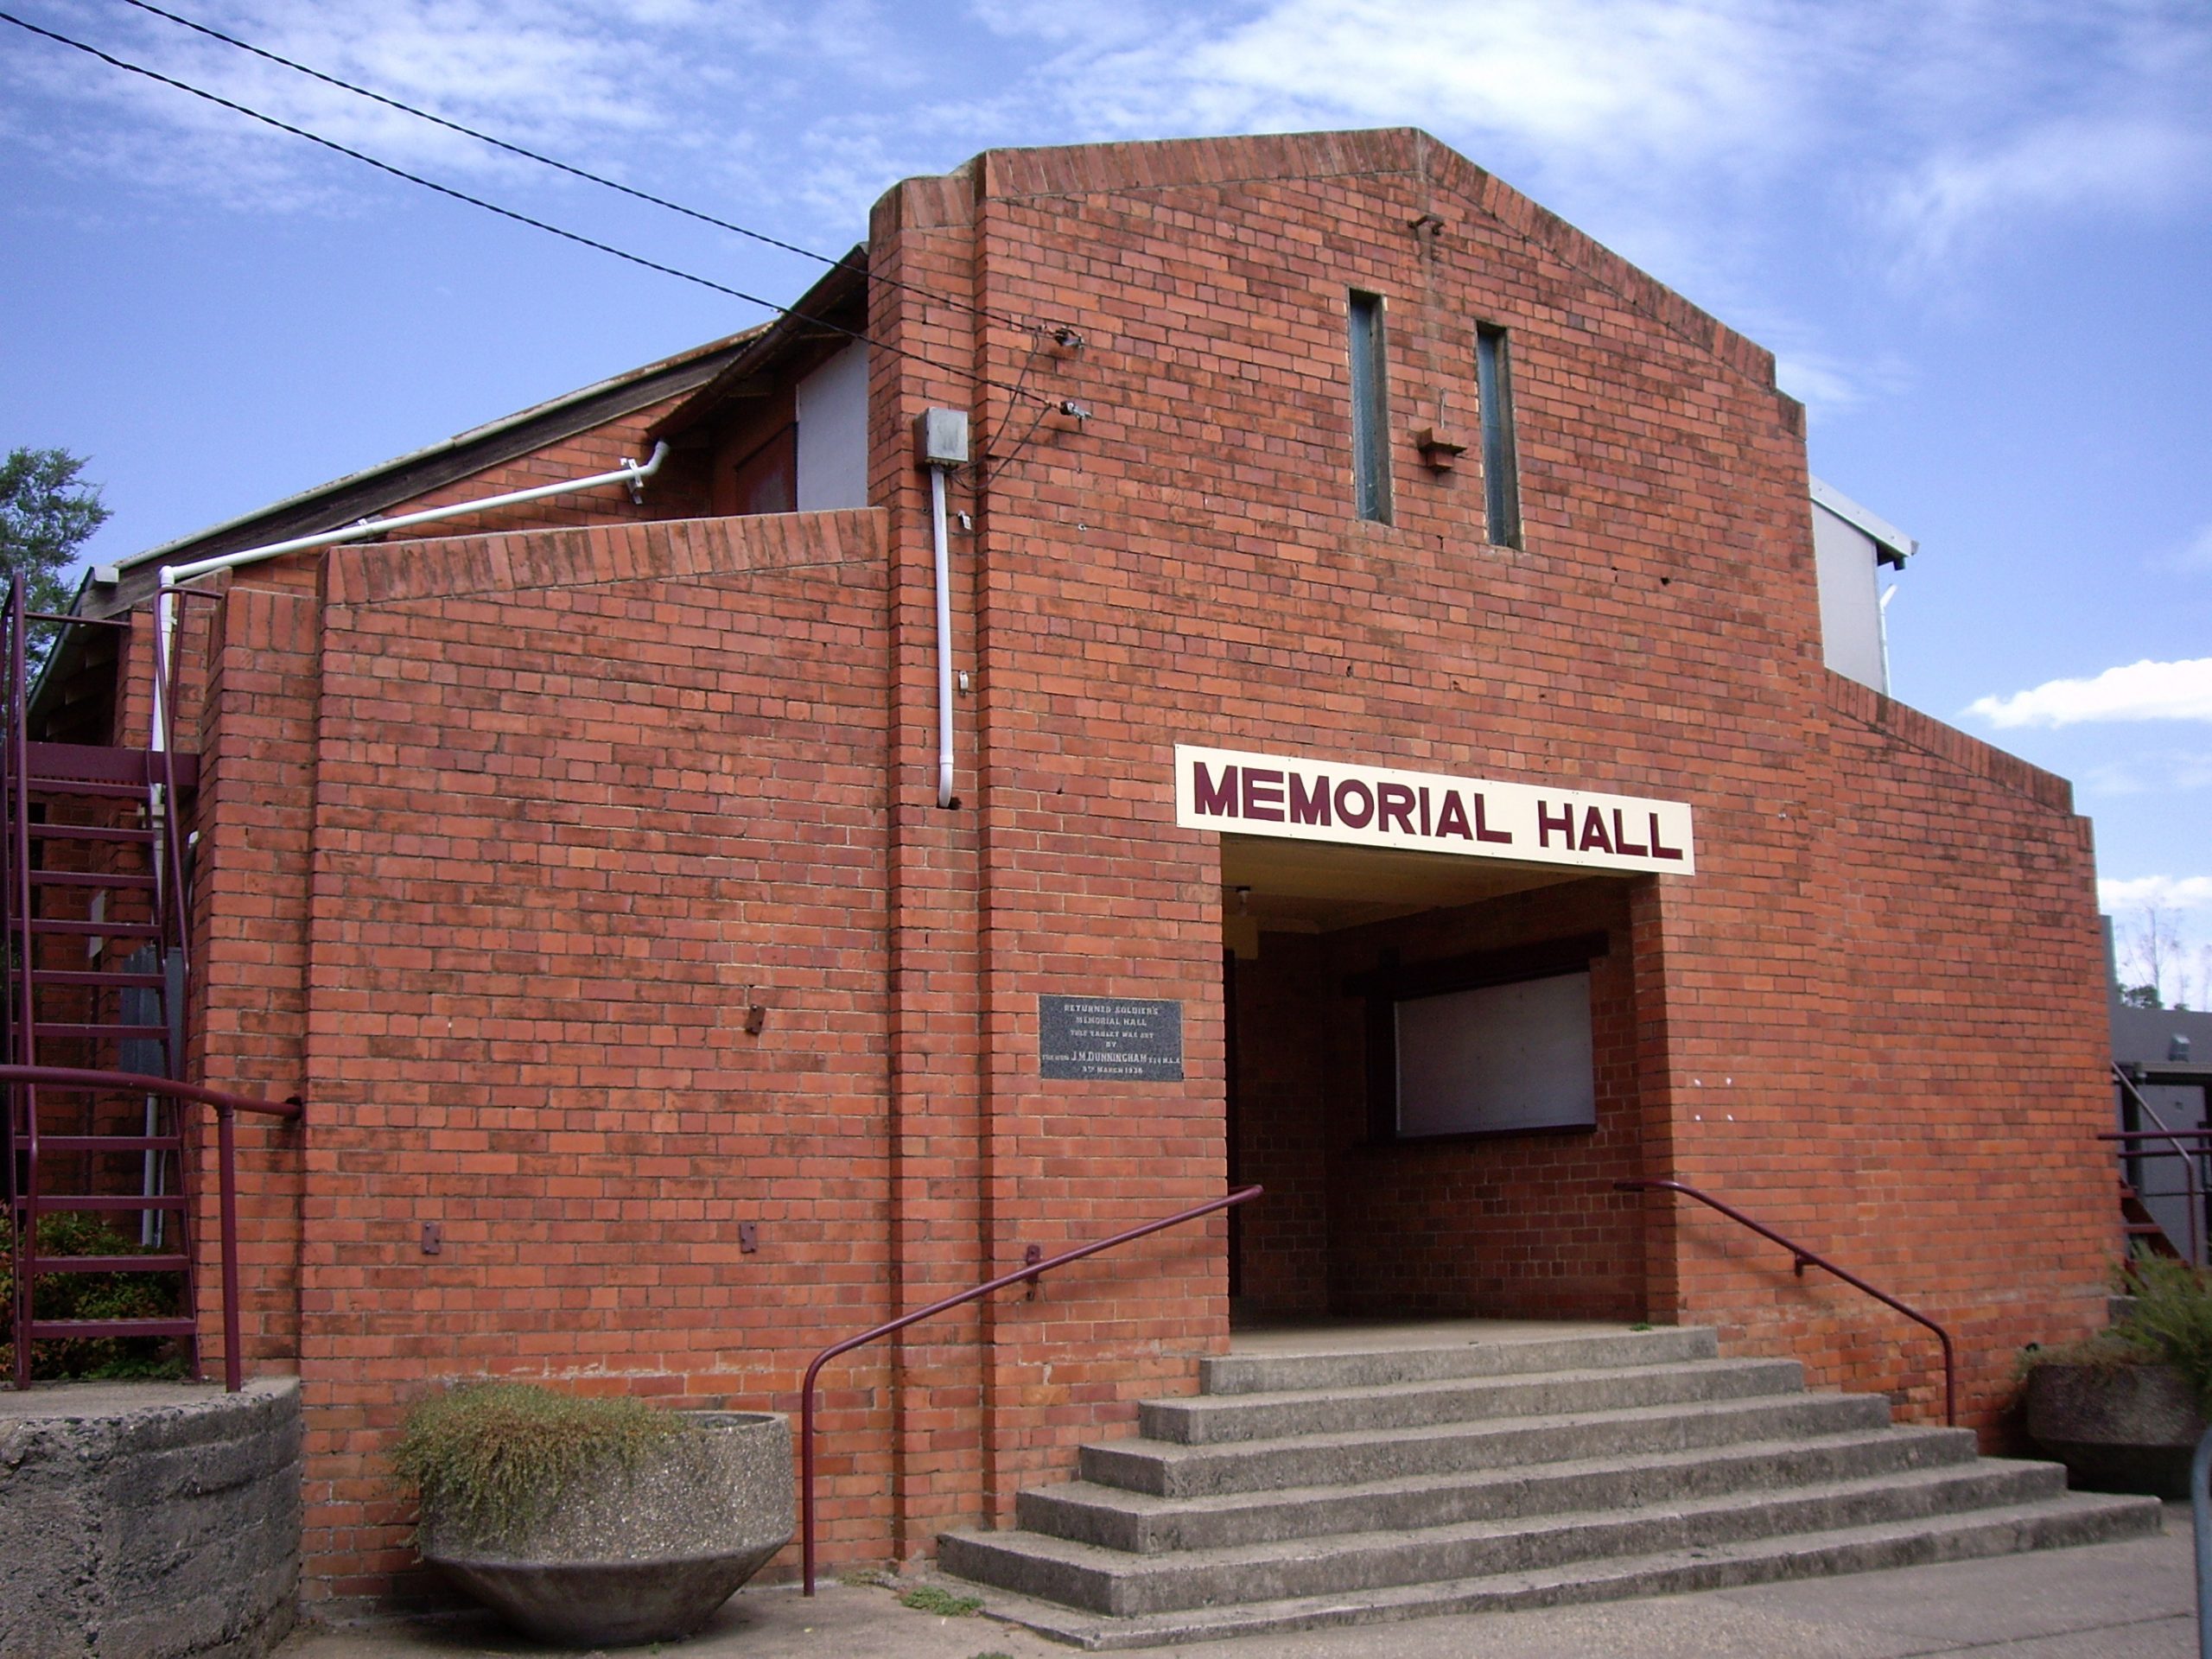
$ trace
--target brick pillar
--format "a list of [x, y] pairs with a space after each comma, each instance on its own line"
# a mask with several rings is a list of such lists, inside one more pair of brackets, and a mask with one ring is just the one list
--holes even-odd
[[[997, 436], [977, 550], [983, 992], [988, 1033], [984, 1176], [995, 1269], [1013, 1270], [1030, 1244], [1048, 1256], [1221, 1195], [1226, 1170], [1219, 857], [1214, 840], [1173, 825], [1171, 747], [1194, 727], [1150, 699], [1183, 665], [1173, 655], [1135, 656], [1180, 633], [1145, 612], [1128, 577], [1182, 552], [1149, 525], [1133, 536], [1114, 492], [1157, 459], [1161, 404], [1142, 331], [1157, 295], [1109, 282], [1071, 219], [1144, 211], [1042, 191], [1018, 157], [988, 154], [977, 160], [977, 303], [988, 297], [985, 433]], [[1037, 1295], [1000, 1298], [988, 1313], [986, 1516], [1008, 1525], [1018, 1489], [1071, 1474], [1077, 1445], [1128, 1431], [1138, 1401], [1194, 1389], [1197, 1357], [1226, 1338], [1226, 1220], [1216, 1216], [1071, 1268], [1045, 1281]], [[1039, 1076], [1039, 995], [1049, 994], [1168, 1000], [1182, 1004], [1185, 1069], [1182, 1081], [1051, 1081]], [[1057, 321], [1087, 331], [1077, 350], [1021, 326]], [[1052, 407], [1065, 399], [1096, 412], [1084, 422]]]
[[[871, 499], [889, 508], [889, 640], [890, 1270], [895, 1308], [907, 1311], [973, 1285], [989, 1274], [982, 1165], [976, 815], [979, 779], [976, 724], [966, 702], [956, 710], [958, 810], [937, 805], [937, 685], [934, 569], [928, 477], [914, 462], [913, 419], [928, 406], [972, 410], [973, 385], [957, 372], [974, 352], [968, 314], [931, 297], [969, 293], [973, 200], [965, 177], [908, 181], [879, 203], [871, 229], [872, 270], [912, 289], [875, 284], [871, 296]], [[893, 1550], [900, 1560], [928, 1554], [938, 1532], [976, 1518], [984, 1483], [982, 1315], [971, 1306], [893, 1338], [882, 1385], [893, 1390]], [[953, 537], [954, 634], [957, 663], [976, 665], [970, 541]], [[971, 454], [982, 435], [971, 424]]]
[[[204, 636], [206, 680], [205, 717], [181, 731], [180, 742], [196, 727], [202, 763], [194, 877], [192, 1051], [187, 1073], [213, 1086], [279, 1099], [304, 1089], [308, 866], [315, 780], [315, 722], [319, 697], [320, 601], [313, 590], [233, 586], [217, 608], [193, 601], [188, 645]], [[248, 1370], [296, 1370], [300, 1351], [300, 1264], [304, 1148], [314, 1135], [315, 1107], [311, 1093], [308, 1122], [297, 1125], [242, 1114], [238, 1128], [241, 1303]], [[214, 1136], [203, 1135], [197, 1191], [202, 1345], [212, 1370], [221, 1349]], [[180, 697], [183, 715], [200, 707], [198, 697]]]

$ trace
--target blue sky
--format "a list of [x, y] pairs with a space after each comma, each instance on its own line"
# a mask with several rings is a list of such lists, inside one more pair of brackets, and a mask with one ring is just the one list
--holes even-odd
[[[806, 7], [692, 0], [381, 0], [348, 8], [257, 0], [177, 0], [183, 13], [302, 60], [813, 248], [842, 252], [882, 188], [995, 145], [1343, 126], [1421, 124], [1779, 353], [1784, 385], [1809, 404], [1814, 471], [1922, 541], [1890, 612], [1896, 690], [1904, 699], [2069, 777], [2095, 823], [2107, 901], [2125, 918], [2155, 899], [2212, 942], [2212, 9], [2199, 0], [1866, 0], [1834, 5], [1758, 0], [1251, 0], [1198, 8], [1137, 0], [832, 1]], [[111, 559], [760, 319], [759, 310], [497, 220], [0, 25], [1, 441], [86, 454], [116, 514], [93, 551]], [[806, 262], [640, 207], [296, 77], [114, 0], [7, 0], [22, 16], [526, 211], [751, 291], [791, 298], [812, 278]]]

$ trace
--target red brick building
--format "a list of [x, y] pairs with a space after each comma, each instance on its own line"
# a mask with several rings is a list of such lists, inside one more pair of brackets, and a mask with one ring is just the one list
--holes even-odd
[[[824, 1561], [915, 1556], [945, 1527], [985, 1520], [1225, 1346], [1230, 1313], [1412, 1312], [1715, 1323], [1737, 1351], [1802, 1357], [1815, 1382], [1893, 1391], [1913, 1415], [1940, 1409], [1935, 1351], [1910, 1325], [1707, 1212], [1613, 1185], [1664, 1177], [1708, 1189], [1937, 1314], [1961, 1335], [1966, 1414], [1994, 1430], [2018, 1348], [2097, 1321], [2117, 1227], [2107, 1165], [2102, 963], [2088, 833], [2063, 784], [1825, 667], [1801, 406], [1775, 388], [1770, 356], [1430, 138], [1408, 130], [988, 153], [883, 198], [863, 248], [777, 321], [148, 555], [87, 593], [90, 609], [143, 618], [156, 568], [610, 469], [671, 446], [652, 477], [240, 565], [184, 607], [181, 744], [199, 753], [191, 1076], [307, 1098], [305, 1126], [246, 1126], [248, 1361], [306, 1379], [310, 1597], [386, 1596], [412, 1560], [383, 1452], [398, 1414], [437, 1378], [513, 1373], [696, 1402], [791, 1410], [802, 1368], [826, 1343], [1020, 1263], [1259, 1181], [1268, 1197], [857, 1353], [826, 1376]], [[952, 803], [940, 802], [937, 555], [918, 417], [964, 414], [970, 460], [946, 469]], [[143, 683], [83, 658], [50, 681], [49, 735], [144, 741]]]

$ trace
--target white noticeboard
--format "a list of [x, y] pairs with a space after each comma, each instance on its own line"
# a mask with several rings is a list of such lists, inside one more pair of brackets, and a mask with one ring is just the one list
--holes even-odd
[[1400, 1138], [1595, 1127], [1595, 1103], [1589, 974], [1586, 971], [1396, 1001], [1395, 1006], [1396, 1064], [1396, 1132]]

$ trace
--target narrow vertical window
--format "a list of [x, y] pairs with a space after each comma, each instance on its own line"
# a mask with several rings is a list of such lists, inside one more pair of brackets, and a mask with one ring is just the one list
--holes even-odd
[[1478, 381], [1488, 537], [1492, 543], [1519, 548], [1522, 541], [1511, 402], [1510, 374], [1506, 331], [1491, 324], [1477, 325]]
[[1354, 290], [1349, 301], [1349, 356], [1351, 387], [1353, 457], [1357, 511], [1363, 519], [1390, 523], [1391, 507], [1383, 308], [1379, 296]]

